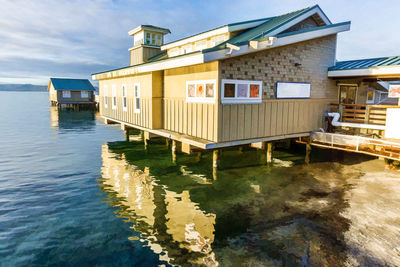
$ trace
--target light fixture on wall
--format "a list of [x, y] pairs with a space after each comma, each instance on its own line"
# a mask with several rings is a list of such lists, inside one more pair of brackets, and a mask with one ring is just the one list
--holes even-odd
[[302, 64], [298, 62], [295, 62], [294, 65], [296, 67], [300, 67]]

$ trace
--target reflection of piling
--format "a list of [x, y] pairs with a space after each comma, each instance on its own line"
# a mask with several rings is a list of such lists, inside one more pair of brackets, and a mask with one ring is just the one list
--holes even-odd
[[311, 145], [311, 144], [308, 143], [307, 145], [306, 143], [306, 148], [305, 163], [308, 164], [310, 163]]
[[214, 180], [217, 179], [217, 171], [219, 167], [219, 159], [220, 151], [218, 149], [214, 149], [216, 150], [213, 150], [213, 178]]
[[175, 164], [176, 162], [176, 141], [174, 140], [172, 140], [171, 150], [172, 156], [172, 160]]

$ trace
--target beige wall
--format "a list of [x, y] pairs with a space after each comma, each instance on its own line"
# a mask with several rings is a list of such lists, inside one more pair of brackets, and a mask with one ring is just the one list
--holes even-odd
[[[336, 50], [336, 35], [332, 35], [326, 37], [315, 39], [286, 46], [267, 50], [221, 61], [221, 79], [228, 79], [259, 80], [263, 81], [263, 99], [271, 99], [275, 98], [276, 92], [276, 82], [307, 82], [311, 83], [311, 98], [336, 98], [337, 94], [337, 89], [334, 81], [329, 79], [327, 75], [328, 67], [333, 66], [335, 62]], [[294, 63], [301, 63], [300, 67], [294, 66]]]
[[[216, 79], [216, 93], [219, 91], [218, 62], [213, 62], [204, 64], [197, 65], [173, 69], [165, 70], [164, 81], [164, 103], [163, 108], [164, 129], [195, 137], [213, 141], [217, 141], [217, 121], [218, 115], [217, 104], [194, 103], [186, 103], [186, 82], [190, 81]], [[216, 103], [218, 102], [218, 95], [217, 93]]]
[[[103, 80], [99, 80], [100, 94], [100, 115], [126, 122], [143, 127], [151, 129], [162, 128], [161, 101], [161, 97], [162, 91], [161, 87], [162, 83], [162, 72], [155, 72], [153, 73], [140, 74], [133, 76], [128, 76], [119, 78]], [[134, 84], [139, 82], [140, 86], [140, 103], [141, 105], [139, 113], [135, 113]], [[124, 83], [127, 87], [127, 111], [123, 111], [122, 86]], [[117, 104], [116, 109], [112, 109], [112, 86], [115, 85], [117, 90]], [[106, 85], [108, 89], [108, 107], [105, 109], [104, 102], [104, 86]]]
[[48, 89], [49, 93], [49, 100], [52, 101], [57, 101], [57, 92], [54, 88], [54, 87], [50, 81]]
[[147, 59], [156, 55], [161, 52], [160, 48], [141, 46], [140, 46], [130, 51], [130, 66], [143, 63], [147, 61]]
[[304, 133], [316, 130], [323, 126], [324, 114], [332, 100], [322, 99], [290, 99], [286, 100], [265, 100], [260, 104], [242, 104], [220, 105], [219, 117], [218, 142], [224, 142], [264, 137], [278, 136]]

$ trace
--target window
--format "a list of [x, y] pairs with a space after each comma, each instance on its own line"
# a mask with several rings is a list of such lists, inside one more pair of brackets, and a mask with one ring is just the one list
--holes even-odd
[[276, 97], [279, 98], [310, 98], [311, 90], [311, 84], [309, 83], [289, 82], [277, 82], [276, 93]]
[[123, 102], [123, 110], [126, 111], [127, 111], [127, 89], [125, 84], [123, 85], [122, 86]]
[[366, 103], [369, 104], [373, 104], [374, 102], [375, 96], [375, 92], [373, 90], [369, 90], [367, 93], [367, 98]]
[[148, 33], [147, 31], [146, 36], [145, 40], [146, 40], [145, 44], [150, 45], [151, 43], [151, 33]]
[[135, 113], [140, 113], [140, 85], [139, 83], [135, 83], [134, 86], [135, 105]]
[[89, 96], [89, 95], [88, 91], [81, 91], [81, 98], [88, 98]]
[[114, 85], [112, 85], [112, 109], [116, 109], [117, 102], [116, 91], [116, 86]]
[[201, 40], [203, 41], [199, 41], [195, 43], [195, 50], [197, 51], [202, 50], [207, 48], [207, 41], [205, 40]]
[[156, 45], [161, 46], [161, 42], [162, 44], [161, 39], [161, 35], [158, 34], [154, 37], [156, 37]]
[[222, 83], [222, 96], [221, 103], [224, 104], [249, 103], [262, 103], [261, 91], [262, 93], [262, 81], [235, 80], [222, 80], [221, 85]]
[[108, 90], [107, 86], [102, 87], [104, 88], [104, 97], [103, 95], [104, 99], [104, 107], [107, 108], [108, 108]]
[[186, 45], [182, 47], [182, 54], [186, 54], [192, 52], [192, 45], [190, 44], [188, 45]]
[[357, 85], [349, 84], [339, 84], [339, 103], [344, 104], [354, 104], [356, 103], [357, 89], [358, 88]]
[[211, 38], [211, 46], [213, 47], [225, 41], [225, 36], [223, 35], [219, 35], [221, 36], [218, 36]]
[[381, 92], [379, 98], [379, 102], [380, 102], [388, 98], [388, 93], [386, 92]]
[[179, 54], [179, 48], [174, 48], [169, 51], [169, 56], [172, 57], [180, 55]]
[[215, 102], [215, 98], [216, 92], [215, 93], [216, 84], [216, 80], [199, 80], [197, 81], [187, 81], [186, 86], [186, 100], [187, 102], [208, 103], [213, 103]]
[[71, 91], [69, 91], [63, 90], [62, 93], [63, 98], [71, 98]]

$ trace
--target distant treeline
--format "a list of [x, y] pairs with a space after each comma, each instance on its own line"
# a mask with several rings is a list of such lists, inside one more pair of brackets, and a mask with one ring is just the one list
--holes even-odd
[[19, 91], [23, 92], [30, 91], [38, 91], [42, 92], [47, 91], [47, 86], [45, 85], [41, 85], [23, 84], [0, 84], [0, 91]]

